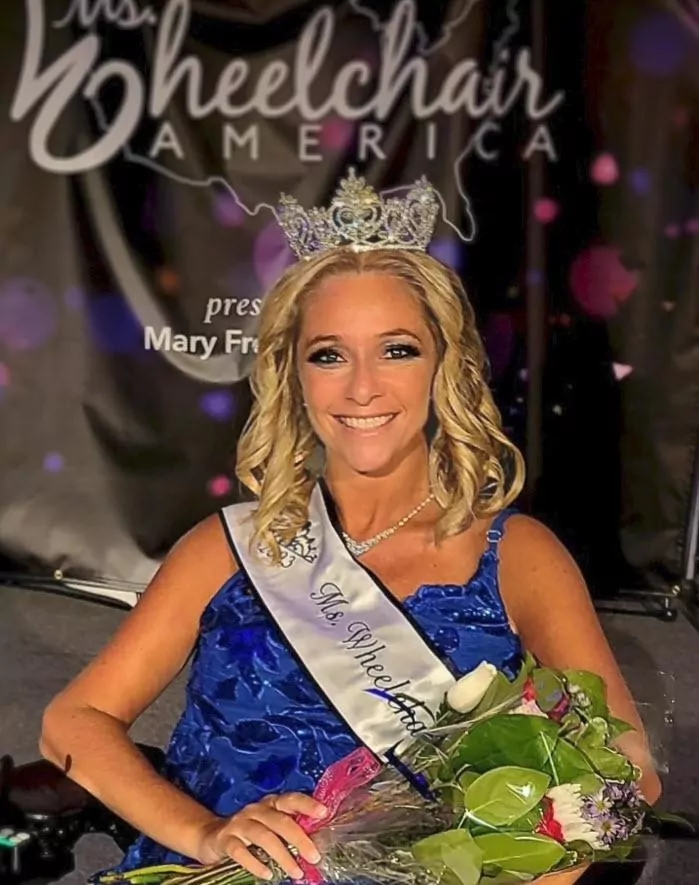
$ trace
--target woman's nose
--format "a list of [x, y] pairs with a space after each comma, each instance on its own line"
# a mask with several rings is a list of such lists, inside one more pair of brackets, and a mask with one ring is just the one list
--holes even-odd
[[348, 380], [347, 397], [361, 406], [369, 405], [373, 400], [381, 395], [381, 390], [379, 374], [376, 367], [369, 360], [359, 360], [354, 363]]

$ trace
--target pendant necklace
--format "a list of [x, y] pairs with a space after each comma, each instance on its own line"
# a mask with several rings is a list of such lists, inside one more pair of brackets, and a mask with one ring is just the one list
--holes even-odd
[[430, 503], [436, 496], [432, 493], [411, 511], [394, 525], [363, 541], [357, 541], [349, 536], [344, 530], [341, 530], [341, 536], [351, 554], [356, 557], [362, 556], [381, 542], [394, 534], [412, 519]]

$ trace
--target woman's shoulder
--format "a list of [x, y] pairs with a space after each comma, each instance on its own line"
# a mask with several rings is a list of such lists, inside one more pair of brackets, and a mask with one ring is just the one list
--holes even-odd
[[180, 589], [187, 595], [197, 608], [203, 608], [222, 585], [236, 574], [239, 569], [223, 524], [220, 512], [216, 512], [201, 520], [177, 541], [168, 554], [159, 569], [153, 583], [165, 584], [175, 590]]

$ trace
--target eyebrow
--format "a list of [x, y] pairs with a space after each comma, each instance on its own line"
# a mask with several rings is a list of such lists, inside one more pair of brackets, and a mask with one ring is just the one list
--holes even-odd
[[[395, 328], [382, 333], [378, 337], [381, 339], [403, 336], [412, 338], [420, 343], [421, 340], [418, 335], [414, 332], [404, 328]], [[306, 347], [311, 347], [320, 343], [338, 343], [342, 339], [336, 335], [319, 335], [313, 337], [306, 343]]]

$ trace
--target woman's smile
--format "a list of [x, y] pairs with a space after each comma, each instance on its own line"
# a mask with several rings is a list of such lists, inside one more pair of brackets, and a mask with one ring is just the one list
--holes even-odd
[[346, 428], [354, 432], [358, 432], [365, 435], [371, 435], [375, 434], [393, 421], [397, 414], [396, 412], [382, 415], [362, 417], [346, 416], [336, 416], [337, 420]]

